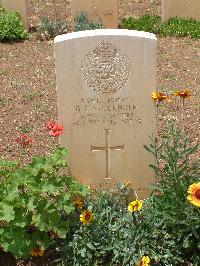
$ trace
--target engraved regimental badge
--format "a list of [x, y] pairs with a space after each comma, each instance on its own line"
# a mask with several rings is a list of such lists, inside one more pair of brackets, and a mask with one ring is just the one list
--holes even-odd
[[129, 59], [111, 43], [105, 40], [99, 44], [96, 49], [91, 52], [87, 55], [83, 61], [81, 68], [82, 77], [87, 83], [90, 88], [94, 91], [98, 93], [112, 93], [117, 91], [124, 87], [130, 76], [131, 72], [131, 67]]

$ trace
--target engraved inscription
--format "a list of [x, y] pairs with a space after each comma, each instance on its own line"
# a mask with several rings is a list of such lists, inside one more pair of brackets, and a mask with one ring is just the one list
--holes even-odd
[[104, 124], [105, 126], [121, 124], [128, 124], [134, 126], [135, 123], [141, 123], [140, 110], [139, 112], [138, 106], [136, 106], [131, 98], [112, 97], [104, 99], [96, 98], [82, 98], [79, 104], [74, 107], [73, 126], [85, 126], [90, 125], [92, 126], [98, 124]]
[[104, 41], [97, 46], [95, 50], [89, 53], [85, 58], [83, 62], [81, 67], [81, 71], [83, 79], [87, 82], [88, 86], [94, 91], [98, 93], [112, 93], [117, 91], [123, 88], [128, 80], [130, 76], [131, 72], [131, 67], [129, 59], [111, 43], [104, 40]]
[[105, 179], [112, 179], [110, 172], [110, 157], [111, 157], [110, 153], [112, 150], [115, 151], [119, 151], [124, 150], [124, 145], [119, 146], [115, 146], [111, 147], [110, 144], [110, 129], [103, 129], [105, 130], [106, 138], [106, 146], [104, 147], [99, 147], [91, 146], [91, 152], [104, 151], [106, 152], [106, 175]]

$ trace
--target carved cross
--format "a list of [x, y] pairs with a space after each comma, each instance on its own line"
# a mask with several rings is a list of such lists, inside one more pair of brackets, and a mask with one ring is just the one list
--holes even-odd
[[91, 146], [91, 152], [101, 151], [105, 151], [106, 153], [106, 175], [105, 179], [112, 179], [110, 173], [110, 151], [116, 150], [117, 151], [124, 150], [124, 145], [120, 146], [115, 146], [111, 147], [110, 144], [110, 129], [103, 129], [105, 130], [106, 140], [106, 146], [104, 147], [99, 147]]

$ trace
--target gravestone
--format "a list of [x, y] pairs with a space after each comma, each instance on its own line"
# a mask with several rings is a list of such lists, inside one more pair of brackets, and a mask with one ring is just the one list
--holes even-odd
[[165, 21], [172, 17], [177, 17], [175, 16], [188, 19], [186, 18], [192, 18], [198, 20], [200, 19], [200, 0], [162, 0], [162, 20]]
[[73, 28], [74, 28], [74, 20], [76, 16], [81, 14], [82, 13], [87, 14], [88, 20], [93, 22], [96, 23], [102, 23], [104, 29], [117, 29], [118, 27], [118, 1], [116, 0], [83, 0], [74, 0], [72, 1], [71, 2], [72, 24]]
[[140, 195], [144, 195], [147, 185], [155, 180], [154, 174], [149, 165], [153, 163], [154, 159], [142, 146], [150, 142], [149, 137], [155, 134], [155, 115], [154, 104], [150, 94], [156, 89], [156, 39], [154, 35], [149, 33], [125, 30], [96, 30], [71, 33], [55, 37], [55, 53], [57, 88], [59, 122], [64, 125], [64, 133], [61, 138], [61, 144], [69, 149], [69, 166], [72, 176], [85, 184], [95, 187], [110, 188], [116, 183], [131, 181], [131, 185], [138, 190]]
[[0, 0], [0, 5], [1, 5], [6, 9], [4, 10], [11, 11], [17, 11], [20, 15], [25, 29], [28, 30], [27, 18], [26, 9], [26, 5], [25, 0]]

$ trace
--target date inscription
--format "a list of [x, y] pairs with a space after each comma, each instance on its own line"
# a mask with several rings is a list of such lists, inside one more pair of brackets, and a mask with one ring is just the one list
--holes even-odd
[[135, 105], [133, 99], [119, 97], [115, 98], [111, 97], [111, 98], [102, 99], [98, 98], [82, 98], [79, 104], [74, 107], [74, 115], [73, 126], [79, 127], [80, 126], [95, 125], [97, 124], [108, 125], [127, 124], [142, 123], [141, 119], [138, 112], [138, 106]]

